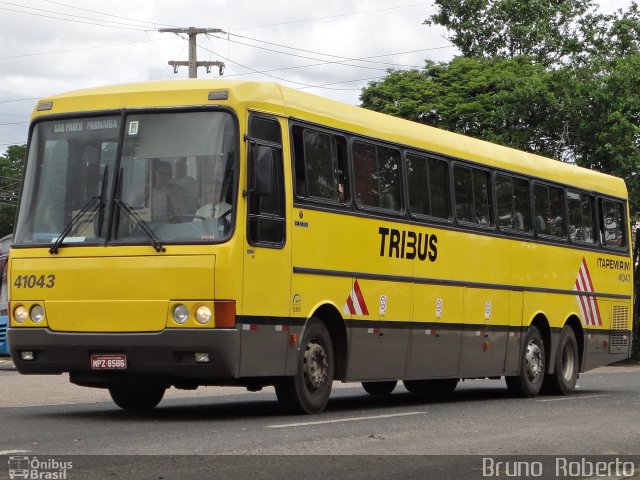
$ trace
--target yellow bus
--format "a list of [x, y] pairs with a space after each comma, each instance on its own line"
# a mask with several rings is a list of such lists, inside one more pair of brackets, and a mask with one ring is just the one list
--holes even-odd
[[504, 377], [510, 392], [531, 397], [542, 391], [571, 394], [579, 373], [629, 357], [631, 348], [633, 279], [627, 193], [623, 180], [545, 158], [343, 104], [270, 83], [198, 80], [152, 82], [87, 89], [42, 99], [34, 110], [10, 264], [10, 347], [17, 369], [24, 374], [69, 374], [71, 383], [108, 389], [117, 406], [127, 409], [154, 409], [168, 388], [191, 389], [207, 385], [241, 385], [252, 391], [271, 385], [287, 411], [318, 413], [326, 407], [334, 381], [360, 382], [369, 394], [390, 394], [399, 380], [410, 393], [429, 395], [449, 395], [461, 379]]

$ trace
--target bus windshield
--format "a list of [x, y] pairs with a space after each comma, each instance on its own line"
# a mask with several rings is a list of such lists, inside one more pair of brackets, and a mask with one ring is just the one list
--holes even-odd
[[60, 246], [118, 244], [159, 244], [225, 241], [232, 233], [235, 210], [234, 201], [237, 187], [236, 132], [235, 123], [230, 113], [217, 111], [172, 111], [43, 121], [35, 125], [31, 139], [16, 229], [15, 244], [38, 244], [53, 245], [52, 254]]

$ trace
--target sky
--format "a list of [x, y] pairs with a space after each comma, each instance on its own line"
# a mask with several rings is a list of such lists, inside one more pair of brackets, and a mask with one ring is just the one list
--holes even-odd
[[[0, 154], [10, 145], [26, 143], [29, 117], [37, 99], [61, 92], [107, 84], [189, 77], [187, 67], [181, 67], [176, 74], [169, 60], [188, 60], [187, 35], [164, 33], [158, 29], [192, 27], [220, 29], [224, 32], [198, 36], [198, 60], [225, 62], [224, 78], [267, 81], [273, 81], [357, 106], [361, 89], [371, 81], [382, 79], [390, 67], [397, 70], [421, 67], [425, 60], [448, 61], [458, 53], [446, 38], [446, 30], [422, 24], [435, 10], [432, 1], [406, 0], [136, 0], [112, 0], [108, 2], [93, 0], [0, 0]], [[632, 0], [599, 0], [601, 11], [610, 12], [628, 6]], [[201, 67], [197, 77], [215, 79], [220, 75], [217, 68], [208, 73]]]

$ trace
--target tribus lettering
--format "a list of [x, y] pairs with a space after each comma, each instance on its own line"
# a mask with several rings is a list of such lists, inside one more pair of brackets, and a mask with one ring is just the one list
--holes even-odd
[[380, 250], [380, 256], [387, 256], [391, 258], [402, 258], [412, 260], [417, 256], [419, 260], [424, 261], [428, 258], [430, 262], [435, 262], [437, 258], [437, 237], [433, 234], [430, 235], [425, 233], [385, 228], [386, 227], [379, 227], [379, 233], [381, 237]]

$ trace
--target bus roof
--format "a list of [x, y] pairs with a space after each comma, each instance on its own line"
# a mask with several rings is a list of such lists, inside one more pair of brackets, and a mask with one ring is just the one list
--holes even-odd
[[[140, 108], [205, 105], [230, 105], [245, 104], [246, 108], [299, 119], [406, 146], [480, 163], [498, 168], [575, 186], [582, 189], [627, 198], [626, 187], [622, 179], [566, 163], [410, 121], [371, 111], [272, 83], [239, 81], [219, 79], [190, 79], [145, 82], [98, 87], [79, 90], [48, 97], [40, 101], [33, 114], [34, 119], [45, 115], [66, 113], [115, 110], [125, 108]], [[208, 100], [211, 91], [228, 91], [228, 100]], [[52, 108], [43, 111], [41, 105], [52, 101]]]

